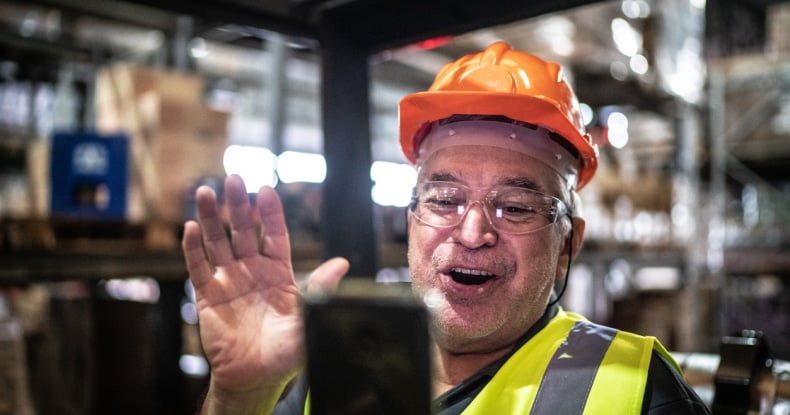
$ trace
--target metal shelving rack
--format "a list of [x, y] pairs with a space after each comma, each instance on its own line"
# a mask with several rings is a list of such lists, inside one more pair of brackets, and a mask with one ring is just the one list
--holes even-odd
[[[709, 68], [709, 139], [708, 148], [710, 178], [708, 191], [709, 199], [708, 207], [709, 227], [706, 241], [707, 265], [714, 283], [718, 288], [718, 334], [727, 336], [734, 316], [770, 331], [783, 331], [776, 315], [764, 315], [760, 308], [781, 306], [783, 295], [777, 290], [777, 284], [787, 286], [790, 269], [790, 202], [786, 188], [790, 173], [786, 163], [790, 160], [790, 127], [787, 123], [790, 99], [790, 63], [785, 55], [759, 55], [737, 56], [712, 62]], [[775, 349], [786, 351], [790, 344], [779, 343]]]

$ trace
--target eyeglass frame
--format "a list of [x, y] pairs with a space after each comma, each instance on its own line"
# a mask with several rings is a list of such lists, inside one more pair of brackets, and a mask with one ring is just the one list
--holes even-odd
[[[490, 225], [498, 232], [513, 235], [524, 235], [537, 232], [547, 228], [559, 222], [562, 217], [566, 216], [572, 219], [571, 211], [567, 204], [557, 197], [526, 187], [507, 185], [497, 185], [487, 189], [473, 188], [457, 182], [437, 180], [439, 181], [427, 181], [416, 185], [413, 190], [409, 208], [410, 214], [420, 222], [432, 227], [442, 229], [447, 229], [456, 227], [462, 223], [474, 204], [479, 204]], [[497, 221], [492, 219], [496, 217], [501, 220], [507, 220], [491, 212], [498, 210], [493, 204], [493, 200], [502, 189], [513, 189], [530, 193], [550, 200], [549, 209], [554, 211], [547, 215], [544, 209], [536, 209], [535, 213], [549, 220], [546, 224], [537, 228], [521, 232], [501, 229]], [[456, 206], [463, 206], [463, 211], [452, 224], [440, 225], [429, 222], [416, 213], [419, 197], [418, 190], [432, 184], [443, 184], [464, 190], [466, 196], [464, 205], [456, 204]], [[477, 194], [485, 191], [485, 197], [469, 198], [469, 194]]]

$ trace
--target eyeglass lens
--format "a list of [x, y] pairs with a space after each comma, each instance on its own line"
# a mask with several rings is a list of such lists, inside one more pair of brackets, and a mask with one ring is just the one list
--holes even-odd
[[481, 200], [470, 197], [476, 192], [465, 186], [450, 182], [425, 182], [416, 188], [413, 208], [413, 213], [418, 220], [435, 227], [454, 227], [460, 223], [474, 204], [478, 203], [484, 208], [488, 218], [497, 230], [513, 233], [527, 233], [537, 231], [554, 223], [565, 210], [565, 206], [559, 199], [525, 188], [509, 186], [492, 187]]

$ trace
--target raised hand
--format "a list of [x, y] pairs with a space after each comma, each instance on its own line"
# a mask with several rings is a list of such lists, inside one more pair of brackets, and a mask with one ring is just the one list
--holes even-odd
[[[203, 412], [223, 413], [268, 412], [285, 386], [303, 366], [304, 358], [301, 306], [302, 295], [297, 286], [292, 268], [289, 238], [280, 201], [273, 189], [264, 186], [257, 194], [255, 208], [250, 205], [244, 184], [240, 177], [233, 175], [225, 180], [225, 196], [230, 218], [230, 239], [218, 210], [214, 192], [208, 187], [200, 187], [196, 193], [199, 222], [186, 222], [182, 245], [198, 308], [202, 345], [211, 366], [211, 384]], [[348, 269], [346, 259], [336, 258], [322, 264], [310, 277], [308, 285], [323, 290], [333, 290]], [[260, 229], [255, 217], [260, 215]]]

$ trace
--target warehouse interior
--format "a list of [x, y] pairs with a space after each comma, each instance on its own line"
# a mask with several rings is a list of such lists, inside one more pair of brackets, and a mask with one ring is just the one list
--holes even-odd
[[[575, 89], [602, 159], [595, 180], [580, 193], [587, 228], [584, 247], [572, 270], [562, 305], [597, 322], [656, 337], [682, 361], [704, 400], [714, 401], [717, 366], [730, 357], [754, 380], [755, 368], [771, 365], [774, 387], [761, 396], [769, 414], [790, 414], [790, 145], [790, 2], [771, 0], [630, 0], [529, 2], [506, 0], [438, 2], [367, 0], [177, 1], [127, 0], [0, 0], [0, 414], [193, 413], [207, 384], [208, 366], [201, 354], [195, 308], [180, 248], [183, 222], [195, 216], [194, 189], [207, 184], [220, 192], [225, 174], [241, 174], [250, 188], [272, 184], [283, 199], [297, 277], [304, 277], [324, 259], [338, 254], [351, 259], [351, 275], [386, 282], [407, 282], [405, 210], [416, 177], [398, 147], [397, 103], [405, 94], [426, 89], [443, 64], [499, 40], [561, 64]], [[727, 341], [750, 345], [745, 355]]]

